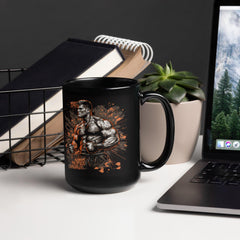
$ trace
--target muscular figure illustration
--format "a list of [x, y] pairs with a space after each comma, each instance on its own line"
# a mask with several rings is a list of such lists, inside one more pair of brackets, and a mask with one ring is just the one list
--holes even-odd
[[72, 141], [69, 145], [69, 152], [76, 154], [80, 154], [81, 156], [85, 156], [85, 165], [92, 167], [98, 167], [105, 164], [110, 164], [111, 161], [108, 155], [103, 151], [109, 149], [110, 149], [117, 145], [119, 141], [119, 137], [116, 130], [109, 121], [93, 115], [92, 110], [92, 103], [87, 100], [79, 100], [77, 103], [77, 110], [78, 122], [74, 128]]

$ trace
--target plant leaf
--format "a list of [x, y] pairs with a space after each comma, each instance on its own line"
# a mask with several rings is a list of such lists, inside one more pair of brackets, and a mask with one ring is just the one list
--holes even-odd
[[183, 102], [188, 102], [190, 100], [185, 96], [182, 101]]
[[173, 69], [172, 63], [173, 62], [169, 61], [168, 65], [170, 69], [171, 74], [174, 70]]
[[160, 75], [165, 75], [165, 73], [164, 69], [161, 65], [154, 63], [152, 63], [152, 64], [156, 70]]
[[174, 103], [179, 103], [183, 100], [186, 95], [187, 91], [183, 88], [179, 86], [175, 85], [169, 93], [163, 95], [171, 102]]
[[193, 73], [186, 71], [178, 71], [180, 72], [176, 72], [176, 74], [184, 76], [185, 79], [196, 79], [197, 81], [198, 77], [194, 76]]
[[158, 82], [158, 86], [162, 88], [168, 92], [170, 92], [175, 84], [176, 82], [176, 80], [168, 79], [166, 79]]
[[177, 80], [181, 80], [185, 78], [186, 77], [182, 74], [178, 74], [180, 73], [176, 72], [174, 73], [170, 76], [169, 77], [169, 78]]
[[182, 79], [184, 80], [180, 80], [176, 82], [176, 84], [181, 86], [185, 88], [195, 89], [199, 89], [199, 82], [197, 80], [193, 79]]
[[140, 85], [140, 90], [143, 91], [141, 92], [152, 91], [151, 85], [146, 86]]
[[138, 82], [142, 84], [145, 82], [146, 82], [146, 78], [141, 78], [137, 80], [139, 81]]
[[153, 73], [144, 74], [144, 78], [149, 76], [158, 75], [160, 74], [157, 72], [151, 72]]
[[168, 64], [166, 64], [165, 71], [165, 73], [167, 76], [171, 74], [171, 72], [170, 68]]
[[158, 82], [156, 82], [154, 83], [149, 85], [145, 85], [144, 87], [144, 85], [140, 85], [140, 89], [142, 92], [151, 91], [157, 91], [159, 87], [158, 84]]
[[188, 94], [195, 97], [196, 98], [201, 100], [205, 100], [205, 95], [202, 89], [195, 89], [191, 90], [188, 90], [187, 94]]
[[152, 84], [151, 85], [152, 89], [150, 90], [155, 91], [157, 91], [158, 87], [159, 88], [158, 84], [160, 83], [156, 82]]
[[154, 76], [150, 76], [144, 79], [146, 79], [146, 85], [148, 85], [152, 84], [156, 81], [162, 80], [161, 79], [162, 77], [158, 75]]

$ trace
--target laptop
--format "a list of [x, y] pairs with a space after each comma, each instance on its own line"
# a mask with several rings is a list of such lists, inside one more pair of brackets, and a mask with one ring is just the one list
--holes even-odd
[[214, 4], [214, 8], [212, 32], [210, 61], [205, 123], [203, 141], [202, 158], [163, 195], [157, 202], [157, 207], [166, 210], [174, 210], [226, 214], [240, 215], [240, 0], [217, 0]]

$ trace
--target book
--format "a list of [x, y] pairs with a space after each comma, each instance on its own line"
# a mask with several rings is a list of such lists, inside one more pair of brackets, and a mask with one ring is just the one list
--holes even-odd
[[[117, 46], [76, 39], [69, 39], [62, 43], [11, 82], [3, 87], [0, 92], [0, 117], [0, 141], [0, 153], [14, 153], [14, 147], [39, 127], [47, 122], [58, 111], [62, 109], [62, 93], [59, 87], [67, 80], [79, 77], [86, 77], [105, 76], [113, 70], [125, 60]], [[18, 153], [12, 155], [14, 161]]]
[[137, 76], [139, 74], [151, 63], [153, 56], [153, 50], [151, 46], [149, 44], [142, 42], [128, 39], [116, 37], [105, 35], [98, 35], [94, 40], [95, 42], [118, 46], [122, 53], [125, 59], [125, 60], [121, 65], [108, 75], [108, 77], [118, 77], [133, 78]]
[[[30, 140], [29, 138], [22, 141], [14, 147], [14, 149], [11, 154], [11, 159], [19, 166], [23, 166], [31, 160], [32, 161], [44, 153], [46, 148], [46, 151], [50, 150], [55, 145], [60, 143], [63, 139], [63, 112], [58, 112], [60, 113], [57, 113], [53, 116], [45, 123], [45, 127], [41, 127], [36, 130], [32, 133], [31, 132]], [[31, 144], [31, 149], [29, 148], [30, 146]]]
[[[105, 35], [100, 35], [95, 38], [95, 42], [117, 46], [118, 46], [125, 59], [120, 65], [107, 75], [107, 77], [119, 77], [134, 78], [146, 68], [150, 63], [153, 57], [153, 51], [151, 47], [147, 43], [139, 42], [127, 39], [114, 37]], [[40, 148], [44, 148], [48, 149], [58, 144], [63, 140], [63, 126], [57, 122], [62, 118], [62, 113], [60, 112], [50, 119], [49, 123], [50, 124], [46, 123], [46, 137], [44, 145], [44, 138], [38, 138], [40, 132], [43, 133], [44, 129], [43, 127], [31, 135], [32, 136], [31, 145], [31, 153], [28, 152], [29, 148], [29, 139], [27, 139], [20, 144], [15, 147], [12, 151], [17, 153], [12, 154], [12, 160], [19, 165], [23, 165], [29, 162], [29, 157], [32, 161], [45, 152]], [[51, 136], [52, 133], [55, 133], [56, 135]], [[52, 125], [51, 121], [55, 122]]]

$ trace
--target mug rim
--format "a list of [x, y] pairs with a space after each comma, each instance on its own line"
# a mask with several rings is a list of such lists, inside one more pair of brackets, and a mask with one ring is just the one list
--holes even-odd
[[89, 89], [106, 89], [110, 90], [125, 89], [138, 86], [138, 81], [135, 79], [119, 77], [86, 77], [84, 78], [75, 78], [65, 81], [62, 86], [65, 87], [69, 87], [74, 86]]

